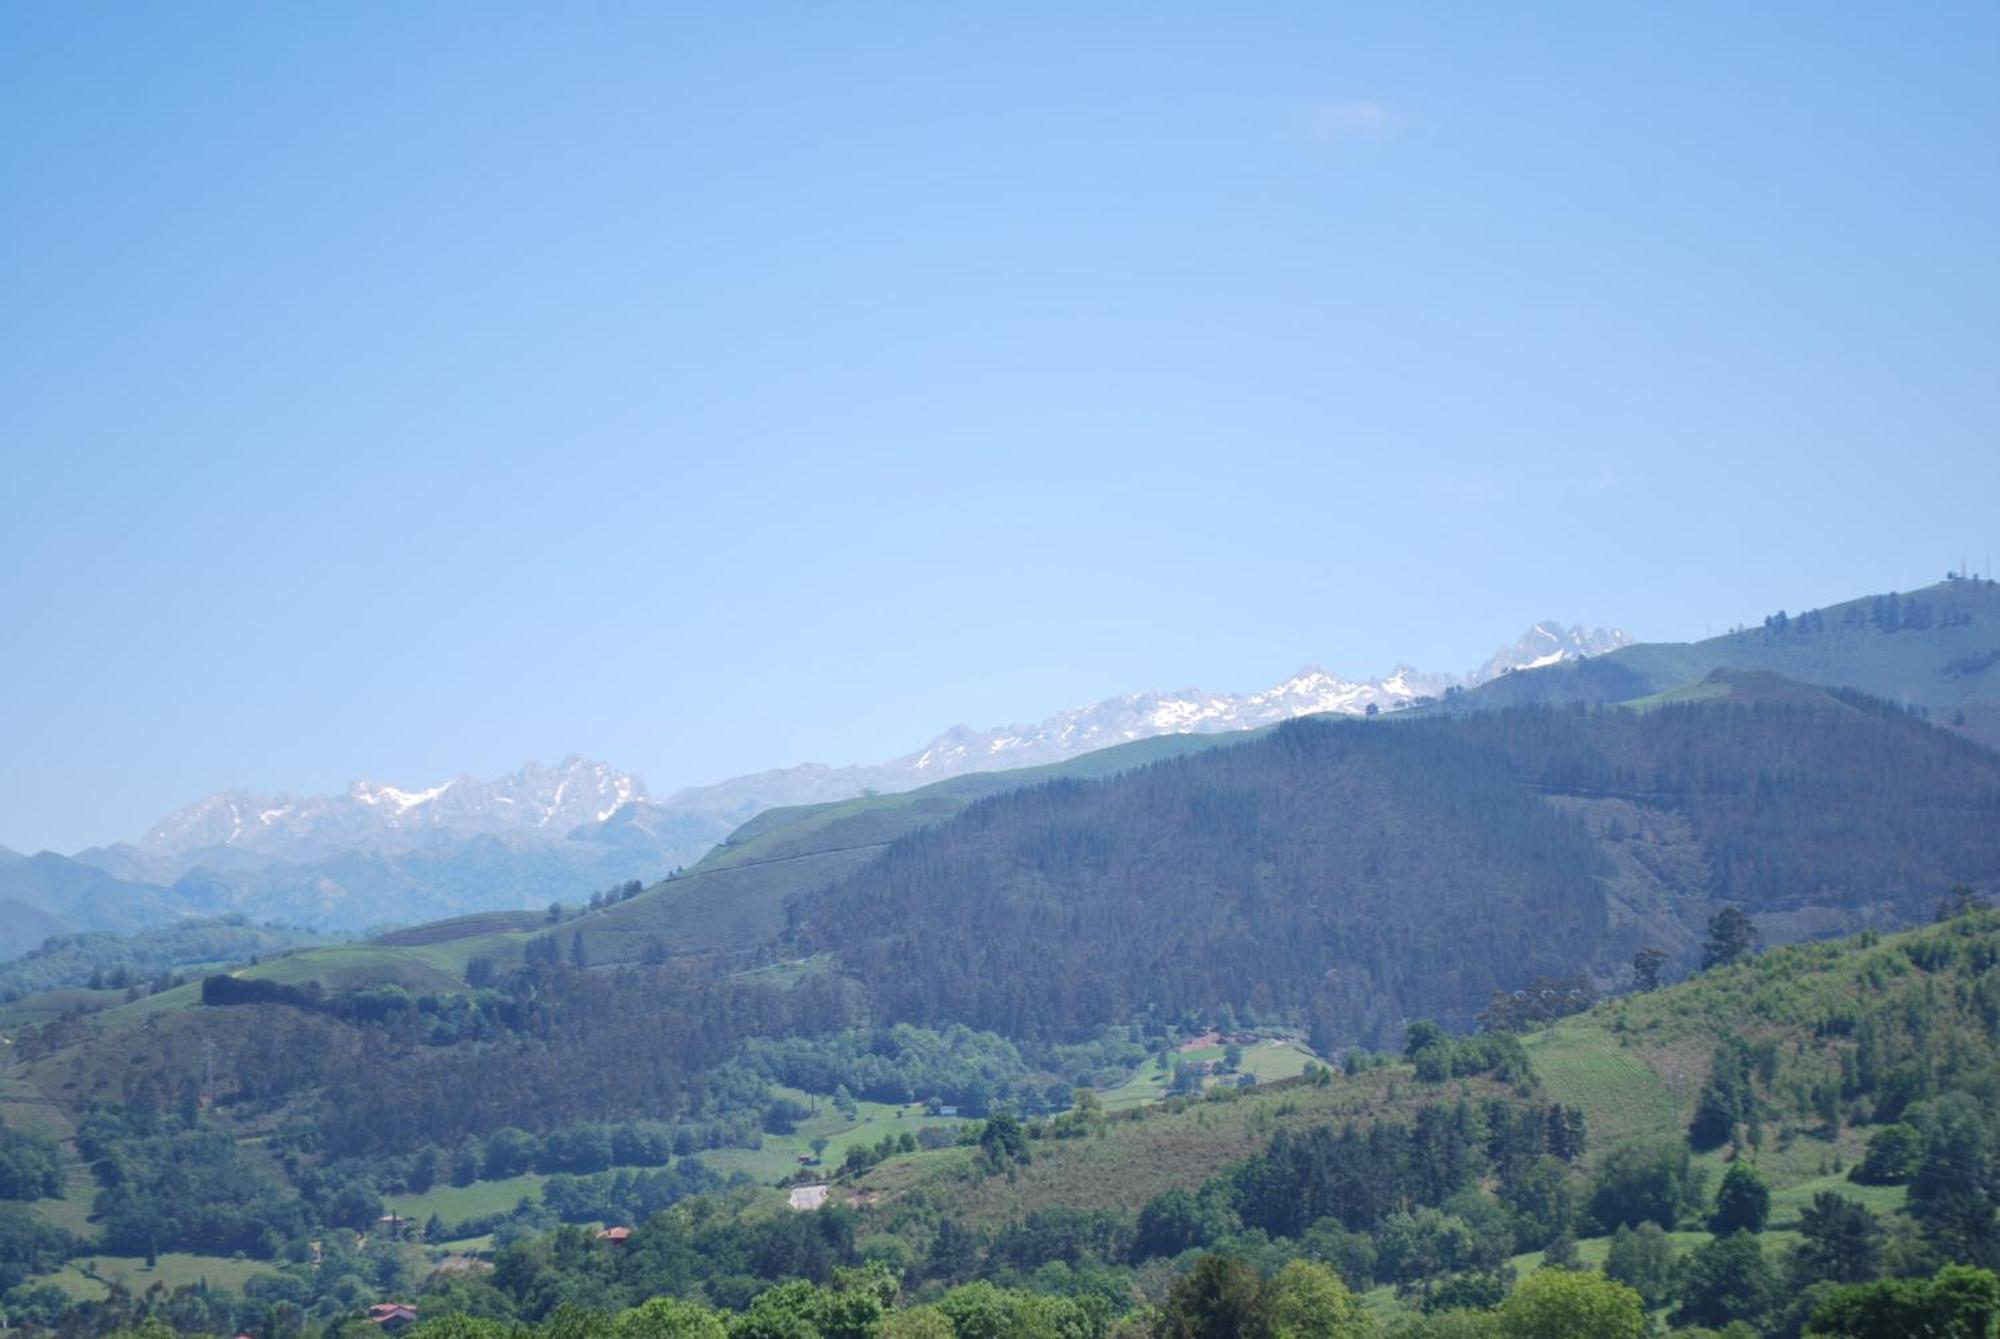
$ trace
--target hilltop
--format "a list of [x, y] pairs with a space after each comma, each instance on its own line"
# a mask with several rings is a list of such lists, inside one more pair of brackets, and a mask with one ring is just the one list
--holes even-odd
[[1431, 709], [1469, 712], [1513, 705], [1630, 701], [1696, 681], [1718, 669], [1769, 672], [1803, 682], [1858, 690], [1921, 712], [1934, 722], [1992, 748], [2000, 748], [2000, 583], [1968, 577], [1951, 579], [1913, 592], [1871, 595], [1799, 613], [1775, 612], [1757, 625], [1693, 643], [1637, 643], [1595, 657], [1509, 672]]
[[832, 953], [895, 1018], [962, 1021], [1015, 1034], [1055, 1033], [1155, 1010], [1170, 1015], [1219, 1002], [1309, 1020], [1319, 1046], [1388, 1038], [1417, 1013], [1467, 1026], [1492, 993], [1539, 977], [1584, 974], [1611, 985], [1636, 949], [1651, 943], [1686, 967], [1708, 917], [1726, 902], [1748, 911], [1771, 943], [1923, 918], [1953, 882], [1991, 889], [2000, 878], [2000, 758], [1872, 699], [1720, 670], [1684, 699], [1628, 708], [1533, 708], [1388, 723], [1297, 721], [1261, 738], [1092, 782], [1059, 780], [989, 798], [952, 819], [903, 838], [824, 892], [793, 901], [794, 941], [801, 951]]

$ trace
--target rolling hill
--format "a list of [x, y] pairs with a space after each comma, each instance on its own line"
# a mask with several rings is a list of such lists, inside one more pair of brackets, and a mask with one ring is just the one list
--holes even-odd
[[964, 1021], [1015, 1035], [1086, 1026], [1157, 1010], [1168, 1016], [1223, 1000], [1267, 1014], [1311, 1016], [1324, 1044], [1392, 1036], [1406, 1016], [1424, 1012], [1465, 1026], [1496, 990], [1514, 990], [1538, 976], [1586, 972], [1609, 984], [1641, 944], [1659, 945], [1686, 967], [1708, 916], [1725, 903], [1747, 909], [1772, 943], [1923, 919], [1949, 886], [2000, 887], [2000, 757], [1873, 699], [1791, 683], [1766, 674], [1716, 671], [1686, 700], [1637, 708], [1543, 707], [1390, 722], [1296, 721], [1260, 738], [1096, 781], [1058, 780], [994, 797], [897, 842], [826, 891], [793, 903], [796, 948], [832, 954], [896, 1018]]
[[[1774, 1262], [1800, 1243], [1805, 1218], [1833, 1194], [1884, 1219], [1910, 1240], [1936, 1213], [1912, 1214], [1911, 1170], [1885, 1178], [1858, 1171], [1879, 1132], [1929, 1130], [2000, 1100], [2000, 912], [1970, 912], [1912, 932], [1788, 946], [1653, 992], [1621, 996], [1523, 1035], [1532, 1079], [1509, 1087], [1481, 1078], [1426, 1081], [1404, 1058], [1366, 1058], [1344, 1075], [1229, 1088], [1096, 1117], [1080, 1128], [1092, 1138], [1044, 1137], [1026, 1163], [995, 1176], [971, 1147], [896, 1158], [849, 1178], [835, 1193], [858, 1213], [861, 1232], [909, 1236], [916, 1259], [939, 1260], [961, 1231], [992, 1255], [985, 1268], [1002, 1269], [1039, 1238], [1075, 1268], [1147, 1255], [1163, 1206], [1244, 1202], [1243, 1172], [1280, 1138], [1409, 1123], [1426, 1109], [1483, 1109], [1474, 1129], [1496, 1131], [1502, 1108], [1575, 1111], [1586, 1145], [1559, 1176], [1572, 1198], [1561, 1212], [1582, 1263], [1602, 1267], [1612, 1246], [1616, 1207], [1595, 1192], [1610, 1165], [1645, 1150], [1690, 1150], [1686, 1199], [1662, 1206], [1673, 1252], [1683, 1256], [1716, 1240], [1706, 1218], [1731, 1166], [1752, 1166], [1771, 1195], [1758, 1242]], [[1344, 1235], [1321, 1230], [1302, 1243], [1307, 1255], [1337, 1264], [1385, 1318], [1414, 1312], [1429, 1291], [1398, 1287], [1390, 1253], [1359, 1249]], [[1496, 1159], [1499, 1198], [1515, 1212], [1493, 1215], [1483, 1192], [1458, 1191], [1444, 1210], [1516, 1241], [1499, 1253], [1524, 1275], [1542, 1263], [1544, 1223], [1531, 1223], [1503, 1159]], [[1756, 1058], [1740, 1098], [1743, 1121], [1722, 1143], [1689, 1149], [1690, 1132], [1732, 1047]], [[1239, 1251], [1254, 1259], [1267, 1243], [1231, 1232], [1228, 1216], [1206, 1206], [1211, 1226], [1190, 1225], [1177, 1245]], [[1076, 1248], [1074, 1232], [1087, 1225], [1097, 1245]]]
[[1504, 674], [1427, 710], [1462, 712], [1516, 705], [1623, 702], [1699, 680], [1715, 670], [1765, 671], [1807, 683], [1855, 689], [1922, 712], [1935, 723], [1993, 748], [2000, 748], [2000, 583], [1967, 577], [1946, 581], [1912, 592], [1868, 596], [1797, 614], [1775, 613], [1761, 625], [1692, 643], [1638, 643], [1597, 656]]

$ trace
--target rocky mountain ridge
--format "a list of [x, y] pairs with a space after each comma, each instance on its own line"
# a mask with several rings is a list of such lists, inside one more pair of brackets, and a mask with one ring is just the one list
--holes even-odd
[[955, 725], [913, 752], [873, 765], [808, 764], [742, 776], [655, 799], [636, 775], [574, 754], [551, 766], [534, 762], [491, 780], [465, 775], [414, 788], [364, 778], [338, 794], [305, 796], [234, 789], [205, 797], [166, 816], [135, 840], [78, 852], [0, 859], [0, 953], [25, 951], [46, 935], [77, 929], [133, 929], [179, 915], [229, 914], [340, 931], [581, 898], [632, 879], [649, 882], [697, 860], [742, 823], [767, 809], [908, 790], [960, 775], [1035, 766], [1154, 736], [1241, 731], [1307, 715], [1391, 712], [1522, 669], [1595, 654], [1628, 644], [1623, 634], [1547, 621], [1467, 674], [1425, 673], [1403, 664], [1384, 676], [1353, 681], [1312, 665], [1265, 689], [1240, 695], [1189, 689], [1124, 694], [1024, 724], [983, 729]]

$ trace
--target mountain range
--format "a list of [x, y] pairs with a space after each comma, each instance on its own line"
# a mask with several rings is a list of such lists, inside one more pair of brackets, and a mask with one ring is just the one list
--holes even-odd
[[965, 774], [1044, 765], [1116, 745], [1165, 735], [1228, 733], [1319, 713], [1364, 714], [1408, 708], [1451, 690], [1477, 687], [1512, 672], [1602, 654], [1633, 643], [1624, 632], [1543, 620], [1466, 674], [1429, 673], [1401, 664], [1384, 676], [1352, 681], [1312, 664], [1267, 689], [1247, 694], [1214, 693], [1196, 688], [1134, 693], [1108, 698], [1031, 723], [979, 729], [958, 724], [931, 739], [923, 748], [881, 764], [837, 767], [815, 764], [758, 773], [675, 792], [664, 804], [742, 823], [767, 808], [835, 801], [871, 792], [898, 792]]
[[[1712, 705], [1793, 714], [1794, 730], [1783, 743], [1761, 740], [1768, 777], [1736, 787], [1712, 816], [1719, 825], [1743, 796], [1795, 785], [1796, 755], [1820, 732], [1843, 731], [1879, 752], [1875, 762], [1850, 761], [1880, 796], [1877, 807], [1921, 790], [1949, 821], [1938, 841], [1957, 844], [1956, 824], [1982, 821], [1959, 812], [1950, 790], [1932, 791], [1921, 763], [1892, 778], [1879, 771], [1899, 735], [1854, 719], [1878, 708], [1901, 712], [1935, 736], [1973, 741], [1972, 754], [1992, 760], [2000, 722], [2000, 585], [1961, 581], [1902, 596], [1867, 597], [1695, 643], [1638, 644], [1489, 677], [1477, 686], [1416, 702], [1392, 714], [1391, 735], [1425, 723], [1527, 712], [1573, 713], [1622, 703], [1644, 712]], [[1100, 782], [1263, 737], [1260, 730], [1137, 740], [1053, 764], [956, 777], [911, 791], [764, 812], [685, 874], [594, 916], [583, 930], [590, 962], [636, 961], [662, 953], [750, 952], [783, 936], [843, 881], [884, 877], [882, 866], [903, 843], [946, 841], [975, 808], [990, 817], [1010, 793], [1061, 782]], [[1631, 795], [1629, 811], [1590, 814], [1603, 829], [1586, 840], [1574, 833], [1547, 847], [1571, 862], [1597, 865], [1619, 924], [1592, 950], [1607, 965], [1640, 933], [1684, 956], [1693, 953], [1692, 917], [1717, 900], [1748, 900], [1733, 882], [1756, 853], [1718, 845], [1694, 830], [1684, 802], [1646, 792], [1684, 762], [1670, 751], [1642, 764], [1628, 759], [1614, 790]], [[1428, 758], [1425, 802], [1370, 811], [1336, 779], [1301, 781], [1318, 799], [1310, 825], [1378, 823], [1378, 848], [1359, 862], [1379, 871], [1401, 837], [1444, 831], [1438, 806], [1494, 805], [1526, 776], [1547, 795], [1579, 789], [1575, 776], [1604, 769], [1591, 744], [1565, 736], [1564, 750], [1585, 761], [1538, 781], [1549, 748], [1523, 748], [1504, 763], [1515, 778], [1473, 798], [1464, 779], [1492, 761], [1465, 738]], [[1826, 866], [1814, 843], [1800, 840], [1789, 873], [1771, 878], [1795, 889], [1790, 899], [1759, 894], [1772, 939], [1809, 937], [1908, 915], [1948, 875], [1913, 857], [1902, 868], [1926, 870], [1897, 909], [1873, 908], [1873, 897], [1814, 898], [1862, 865]], [[1063, 890], [1150, 820], [1144, 807], [1113, 822], [1078, 818], [1068, 824], [1089, 830], [1094, 858], [1071, 861]], [[1162, 890], [1181, 880], [1174, 829], [1154, 832], [1153, 867], [1133, 877]], [[1302, 830], [1294, 815], [1277, 824], [1257, 816], [1239, 845], [1298, 840]], [[961, 890], [989, 855], [972, 842], [965, 857], [926, 886]], [[1757, 770], [1741, 742], [1711, 763], [1715, 777]], [[1824, 811], [1818, 821], [1831, 829], [1872, 825], [1880, 816], [1863, 806], [1848, 820]], [[1952, 877], [1984, 887], [1997, 875], [1973, 858]], [[1233, 882], [1266, 876], [1234, 869], [1207, 904], [1217, 917]], [[1432, 891], [1416, 882], [1385, 904], [1393, 908]], [[1485, 840], [1496, 843], [1528, 828], [1512, 818]], [[1238, 786], [1205, 805], [1253, 803]], [[1699, 730], [1681, 742], [1689, 751], [1709, 748]], [[1867, 693], [1872, 708], [1827, 693]], [[1489, 851], [1464, 867], [1492, 866], [1499, 857]], [[1256, 806], [1285, 799], [1283, 786]]]
[[1624, 633], [1542, 621], [1466, 674], [1425, 673], [1405, 665], [1377, 678], [1349, 680], [1312, 665], [1259, 693], [1227, 694], [1191, 689], [1125, 694], [1029, 723], [980, 730], [956, 725], [912, 752], [876, 765], [806, 765], [752, 774], [653, 798], [639, 777], [574, 755], [551, 767], [534, 762], [490, 781], [465, 775], [415, 790], [362, 779], [338, 795], [302, 796], [231, 790], [207, 796], [162, 818], [134, 842], [0, 860], [0, 955], [24, 953], [50, 934], [87, 929], [131, 929], [183, 915], [243, 914], [320, 929], [349, 930], [498, 908], [537, 906], [692, 865], [740, 825], [768, 809], [908, 790], [952, 777], [1053, 763], [1121, 743], [1165, 735], [1228, 733], [1317, 713], [1363, 714], [1397, 710], [1513, 673], [1628, 646]]
[[[317, 929], [350, 931], [499, 909], [537, 907], [695, 866], [721, 842], [737, 846], [766, 827], [760, 815], [913, 791], [932, 797], [901, 813], [942, 814], [1055, 766], [1152, 739], [1224, 739], [1306, 715], [1452, 714], [1513, 705], [1625, 702], [1668, 691], [1720, 669], [1773, 672], [1807, 683], [1862, 690], [1930, 715], [1936, 723], [1990, 747], [2000, 747], [2000, 587], [1974, 580], [1844, 602], [1695, 643], [1635, 643], [1621, 633], [1541, 621], [1468, 674], [1425, 673], [1404, 665], [1381, 677], [1351, 681], [1312, 665], [1260, 692], [1227, 695], [1194, 689], [1121, 695], [1032, 723], [978, 730], [956, 725], [908, 754], [869, 766], [807, 764], [653, 796], [636, 776], [578, 756], [483, 781], [467, 776], [415, 789], [360, 780], [338, 795], [300, 797], [231, 791], [207, 797], [162, 819], [134, 841], [64, 855], [0, 853], [0, 954], [18, 955], [52, 934], [81, 930], [130, 930], [188, 915], [238, 914]], [[712, 922], [714, 909], [694, 905], [696, 879], [670, 898], [694, 927]], [[733, 925], [765, 925], [771, 909], [752, 897], [728, 917]], [[727, 862], [702, 871], [733, 886], [747, 877]], [[937, 792], [940, 781], [977, 783]]]
[[[1702, 643], [1631, 645], [1418, 690], [1371, 717], [1361, 699], [1287, 718], [1310, 686], [1217, 708], [1125, 718], [1135, 738], [1057, 760], [757, 813], [687, 871], [567, 907], [466, 914], [353, 942], [255, 946], [234, 963], [166, 956], [150, 979], [39, 959], [56, 987], [0, 1005], [11, 1065], [8, 1106], [51, 1133], [12, 1141], [14, 1183], [45, 1199], [73, 1165], [101, 1184], [87, 1220], [52, 1201], [42, 1221], [90, 1224], [90, 1244], [53, 1236], [30, 1267], [45, 1275], [73, 1256], [242, 1253], [311, 1287], [309, 1243], [401, 1218], [442, 1246], [570, 1221], [594, 1226], [500, 1248], [494, 1269], [426, 1284], [420, 1305], [549, 1314], [543, 1261], [579, 1260], [574, 1288], [598, 1288], [618, 1262], [715, 1260], [714, 1279], [799, 1275], [807, 1255], [911, 1232], [896, 1258], [940, 1283], [1102, 1251], [1093, 1268], [1129, 1269], [1214, 1243], [1309, 1242], [1396, 1304], [1414, 1195], [1534, 1280], [1536, 1255], [1586, 1230], [1609, 1251], [1632, 1214], [1704, 1238], [1667, 1277], [1700, 1298], [1702, 1250], [1749, 1251], [1777, 1196], [1753, 1194], [1757, 1227], [1729, 1227], [1747, 1177], [1781, 1177], [1805, 1239], [1828, 1191], [1861, 1185], [1923, 1250], [1989, 1251], [1992, 1189], [1949, 1170], [1993, 1160], [1996, 893], [2000, 888], [2000, 756], [1981, 737], [2000, 702], [2000, 587], [1966, 582], [1780, 616]], [[366, 880], [486, 852], [462, 887], [489, 889], [557, 849], [642, 850], [667, 807], [605, 767], [574, 760], [507, 779], [269, 804], [241, 795], [161, 825], [135, 857], [323, 869], [343, 899]], [[723, 1189], [770, 1247], [731, 1238], [657, 1251], [665, 1233], [731, 1207], [657, 1215], [685, 1197]], [[208, 867], [182, 876], [175, 897], [226, 887]], [[1307, 1102], [1329, 1122], [1310, 1135], [1283, 1127]], [[763, 1306], [753, 1281], [717, 1285], [734, 1305]], [[694, 1284], [647, 1275], [632, 1298]], [[1005, 748], [932, 757], [958, 769]], [[590, 1231], [633, 1221], [624, 1246]], [[1711, 1215], [1700, 1175], [1722, 1175]], [[359, 1280], [325, 1308], [352, 1310]]]
[[553, 768], [531, 762], [518, 771], [486, 782], [462, 776], [417, 792], [365, 780], [355, 781], [343, 795], [298, 798], [229, 791], [206, 797], [164, 818], [138, 841], [140, 851], [173, 859], [220, 846], [294, 859], [319, 857], [337, 850], [421, 845], [434, 838], [519, 834], [565, 834], [577, 827], [606, 820], [623, 805], [646, 800], [643, 782], [603, 764], [571, 756]]

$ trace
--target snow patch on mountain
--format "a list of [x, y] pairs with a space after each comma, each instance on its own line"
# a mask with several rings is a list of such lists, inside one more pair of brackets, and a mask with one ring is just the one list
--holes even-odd
[[1601, 655], [1630, 644], [1632, 640], [1623, 631], [1574, 625], [1566, 628], [1557, 620], [1543, 620], [1535, 624], [1513, 644], [1498, 651], [1476, 670], [1466, 677], [1465, 686], [1472, 687], [1518, 670], [1542, 668], [1569, 660]]
[[1611, 651], [1630, 643], [1624, 632], [1564, 625], [1551, 620], [1534, 624], [1522, 637], [1467, 674], [1429, 673], [1401, 664], [1385, 676], [1353, 681], [1312, 664], [1267, 689], [1237, 696], [1192, 689], [1124, 695], [1058, 714], [1034, 725], [1015, 724], [983, 732], [960, 725], [934, 738], [924, 749], [876, 768], [852, 769], [870, 775], [869, 787], [896, 790], [968, 772], [1047, 763], [1121, 743], [1160, 735], [1238, 731], [1314, 714], [1360, 715], [1400, 710], [1457, 688], [1471, 688], [1504, 674]]
[[179, 857], [217, 847], [234, 847], [289, 859], [316, 858], [336, 851], [402, 849], [442, 836], [464, 837], [515, 834], [564, 835], [577, 826], [604, 822], [626, 805], [647, 799], [643, 781], [603, 763], [572, 756], [553, 767], [531, 762], [518, 771], [485, 782], [465, 775], [419, 790], [364, 779], [355, 781], [343, 795], [299, 797], [284, 794], [264, 796], [235, 790], [208, 797], [168, 816], [143, 836], [137, 846], [156, 855]]
[[838, 767], [812, 764], [743, 776], [653, 800], [638, 777], [575, 755], [551, 767], [535, 763], [489, 781], [463, 776], [416, 788], [358, 779], [342, 794], [304, 797], [233, 790], [208, 796], [166, 817], [135, 843], [78, 853], [77, 860], [115, 876], [205, 890], [234, 908], [346, 928], [384, 919], [423, 918], [582, 894], [629, 877], [653, 878], [695, 860], [736, 826], [769, 807], [847, 799], [871, 791], [903, 791], [955, 776], [1056, 762], [1106, 747], [1162, 735], [1240, 731], [1307, 715], [1388, 713], [1510, 673], [1612, 650], [1629, 642], [1621, 632], [1540, 622], [1467, 675], [1426, 673], [1404, 664], [1376, 678], [1349, 679], [1312, 664], [1260, 691], [1234, 695], [1191, 688], [1120, 695], [1029, 723], [984, 730], [955, 725], [912, 753], [879, 764]]

